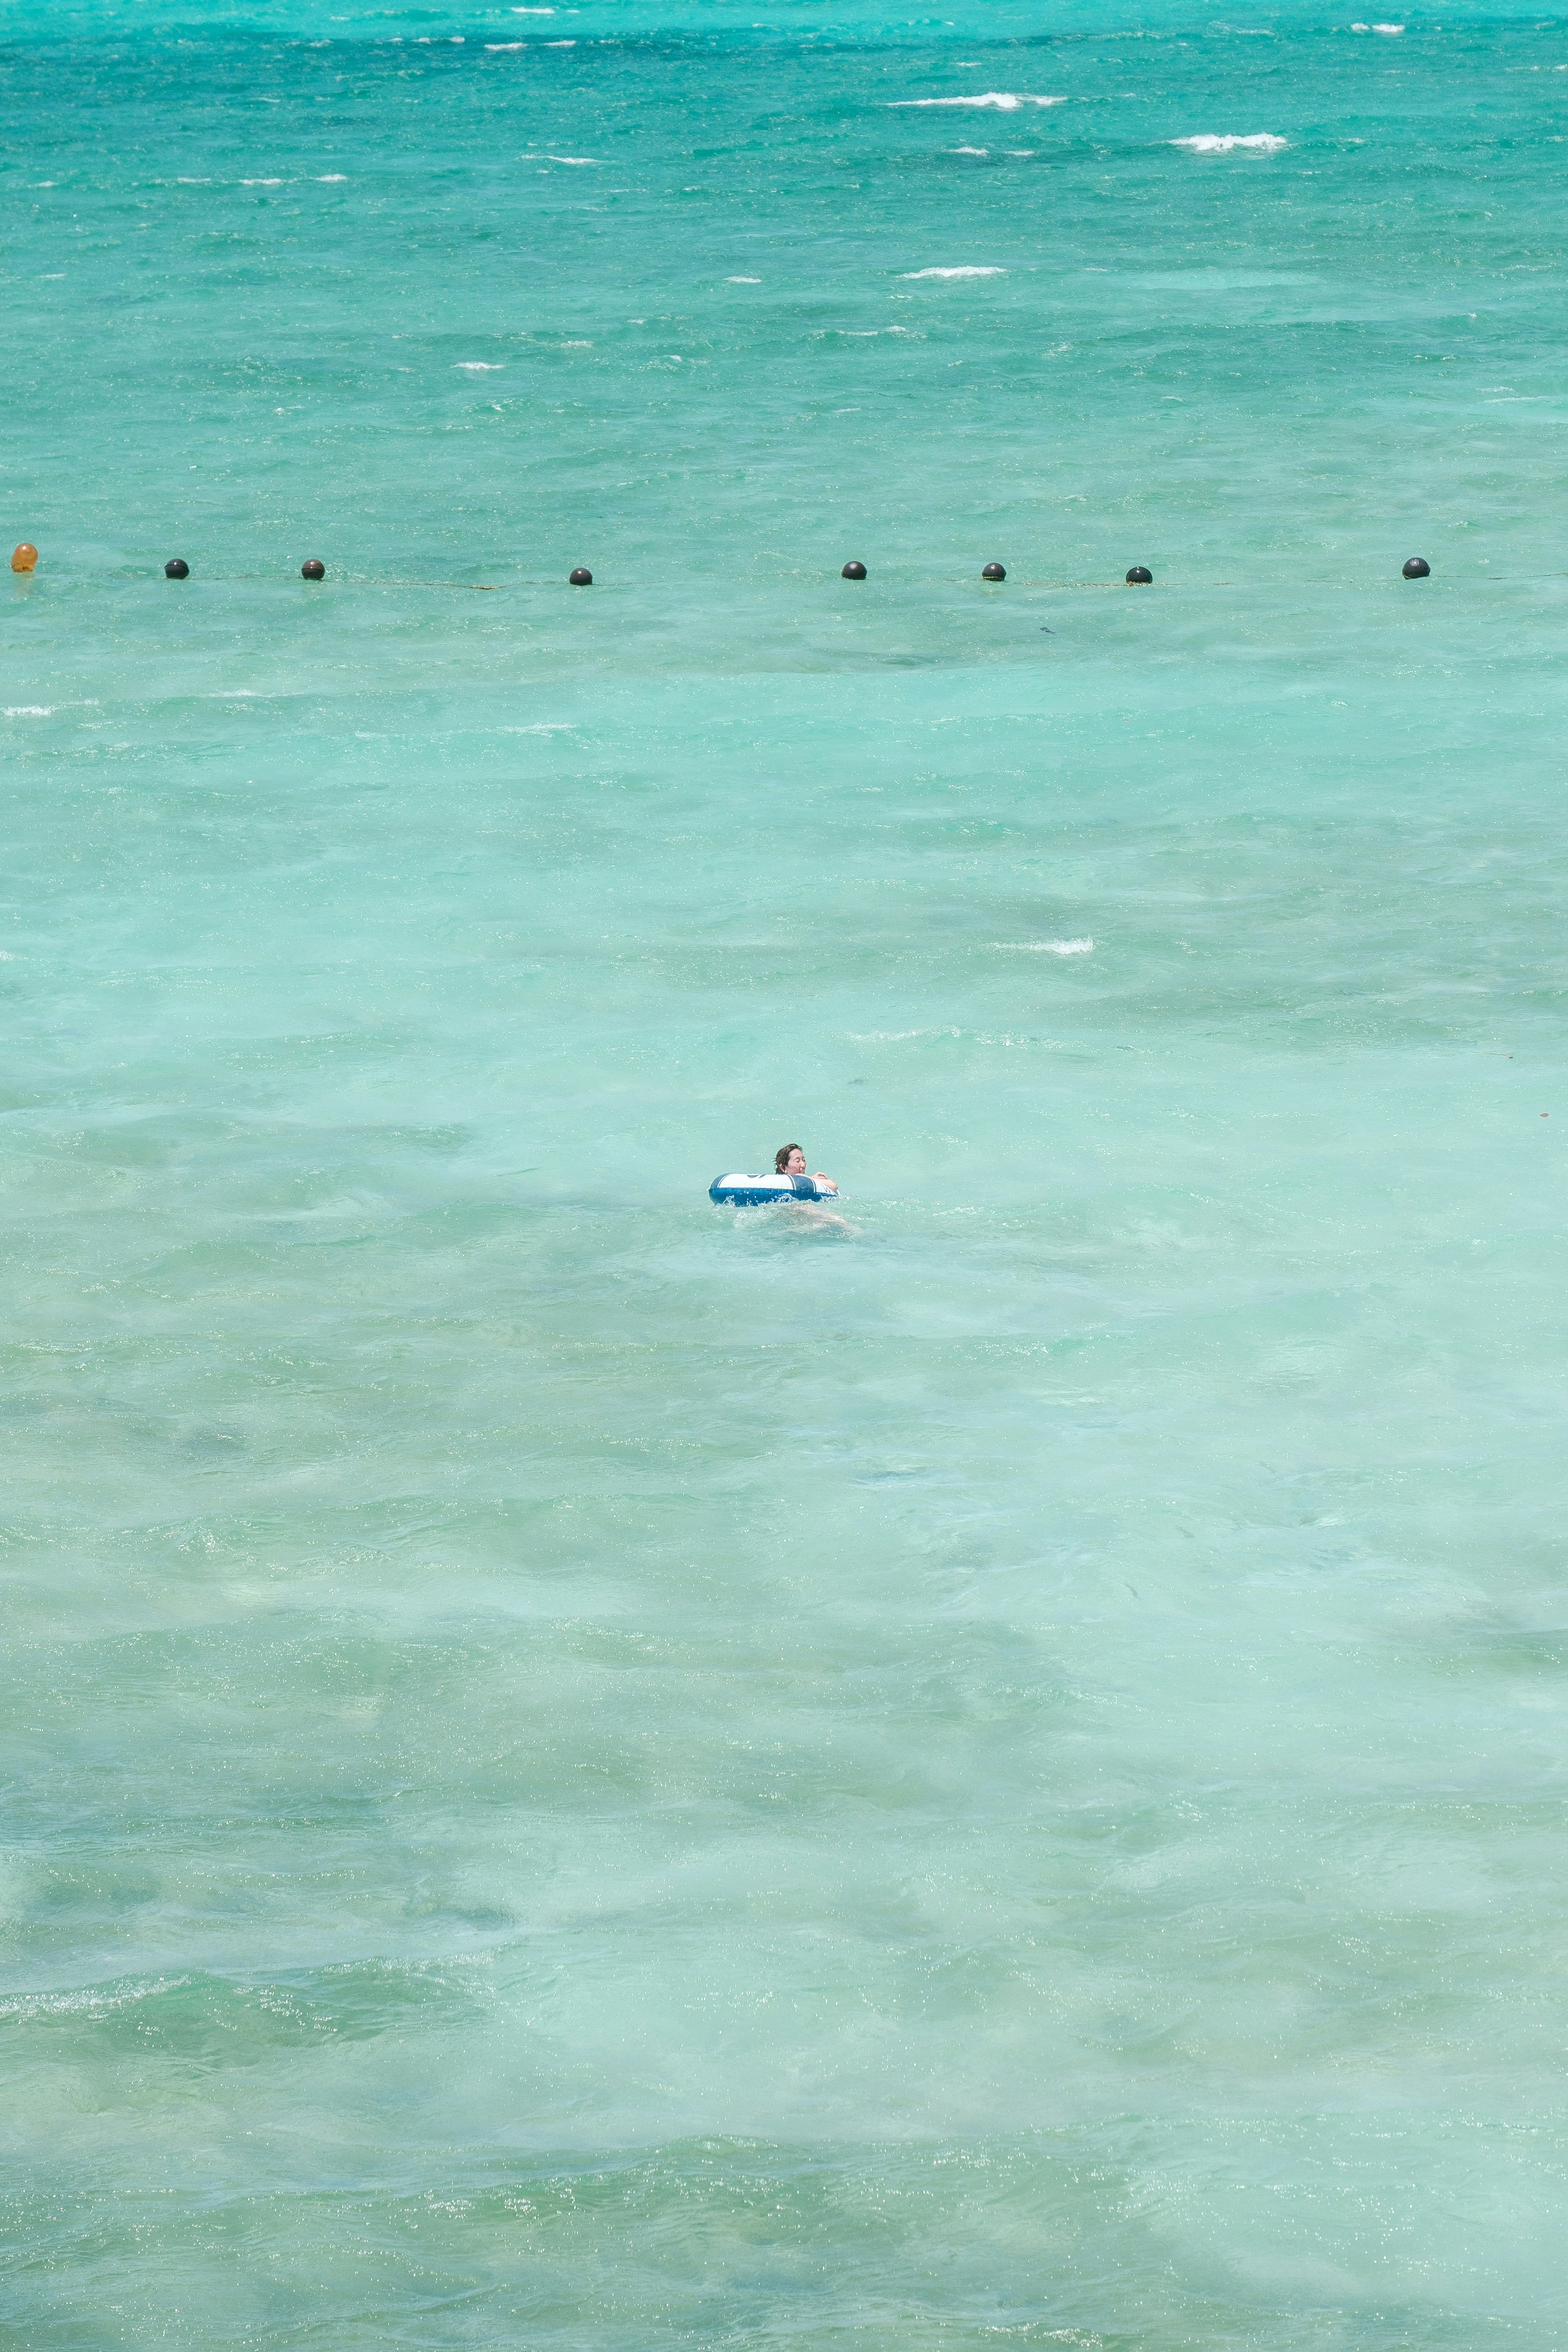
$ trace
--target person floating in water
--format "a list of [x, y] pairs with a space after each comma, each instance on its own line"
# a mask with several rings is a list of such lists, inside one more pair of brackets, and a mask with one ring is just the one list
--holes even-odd
[[[775, 1154], [775, 1173], [795, 1178], [806, 1174], [805, 1151], [799, 1144], [788, 1144], [780, 1148]], [[833, 1192], [837, 1192], [837, 1181], [823, 1171], [815, 1171], [812, 1180], [815, 1183], [826, 1185]]]
[[[819, 1205], [818, 1202], [798, 1196], [784, 1204], [794, 1216], [819, 1228], [852, 1234], [858, 1230], [845, 1219]], [[785, 1144], [775, 1152], [775, 1173], [794, 1179], [802, 1179], [807, 1175], [804, 1149], [798, 1144]], [[824, 1171], [814, 1171], [810, 1181], [816, 1185], [828, 1187], [831, 1194], [837, 1195], [837, 1181]]]

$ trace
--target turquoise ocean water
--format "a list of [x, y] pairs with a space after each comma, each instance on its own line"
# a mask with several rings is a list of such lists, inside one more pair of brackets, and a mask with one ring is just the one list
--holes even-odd
[[[584, 0], [577, 8], [22, 4], [4, 24], [5, 533], [43, 551], [32, 579], [4, 578], [5, 1157], [0, 2341], [38, 2352], [148, 2346], [973, 2352], [1047, 2347], [1554, 2347], [1565, 2339], [1563, 1055], [1568, 20], [1460, 4], [1378, 32], [1317, 7], [996, 5], [904, 20], [837, 0]], [[795, 1139], [843, 1184], [852, 1238], [710, 1208], [707, 1182]]]

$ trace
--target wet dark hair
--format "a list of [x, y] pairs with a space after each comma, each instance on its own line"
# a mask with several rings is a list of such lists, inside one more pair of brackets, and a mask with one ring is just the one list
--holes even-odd
[[775, 1172], [781, 1173], [784, 1172], [786, 1162], [793, 1152], [800, 1150], [804, 1159], [804, 1148], [795, 1143], [790, 1143], [779, 1148], [775, 1155]]

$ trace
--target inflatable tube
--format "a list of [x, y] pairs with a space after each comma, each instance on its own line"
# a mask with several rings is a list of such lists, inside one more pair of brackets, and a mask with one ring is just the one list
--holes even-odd
[[837, 1187], [818, 1184], [813, 1177], [779, 1174], [757, 1175], [730, 1173], [717, 1177], [710, 1187], [709, 1197], [715, 1204], [756, 1207], [798, 1200], [808, 1201], [837, 1199]]

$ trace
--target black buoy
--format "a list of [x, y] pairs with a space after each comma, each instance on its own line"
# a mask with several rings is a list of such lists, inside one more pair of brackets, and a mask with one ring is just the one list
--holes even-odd
[[1146, 566], [1135, 565], [1129, 570], [1125, 576], [1126, 584], [1152, 584], [1152, 573]]
[[863, 581], [868, 577], [865, 564], [857, 561], [850, 561], [843, 566], [841, 575], [845, 580]]
[[310, 559], [301, 565], [301, 577], [309, 581], [319, 582], [325, 579], [325, 567], [323, 562], [317, 559]]
[[984, 566], [981, 577], [988, 582], [1004, 582], [1006, 577], [1005, 568], [999, 562], [992, 562]]
[[176, 558], [166, 562], [164, 568], [164, 577], [173, 580], [184, 580], [189, 577], [190, 566], [184, 560]]
[[1426, 560], [1418, 557], [1412, 557], [1405, 562], [1403, 567], [1403, 577], [1408, 580], [1425, 578], [1430, 576], [1430, 565]]
[[585, 586], [593, 584], [593, 575], [590, 570], [582, 567], [572, 570], [569, 578], [569, 583], [577, 586]]

